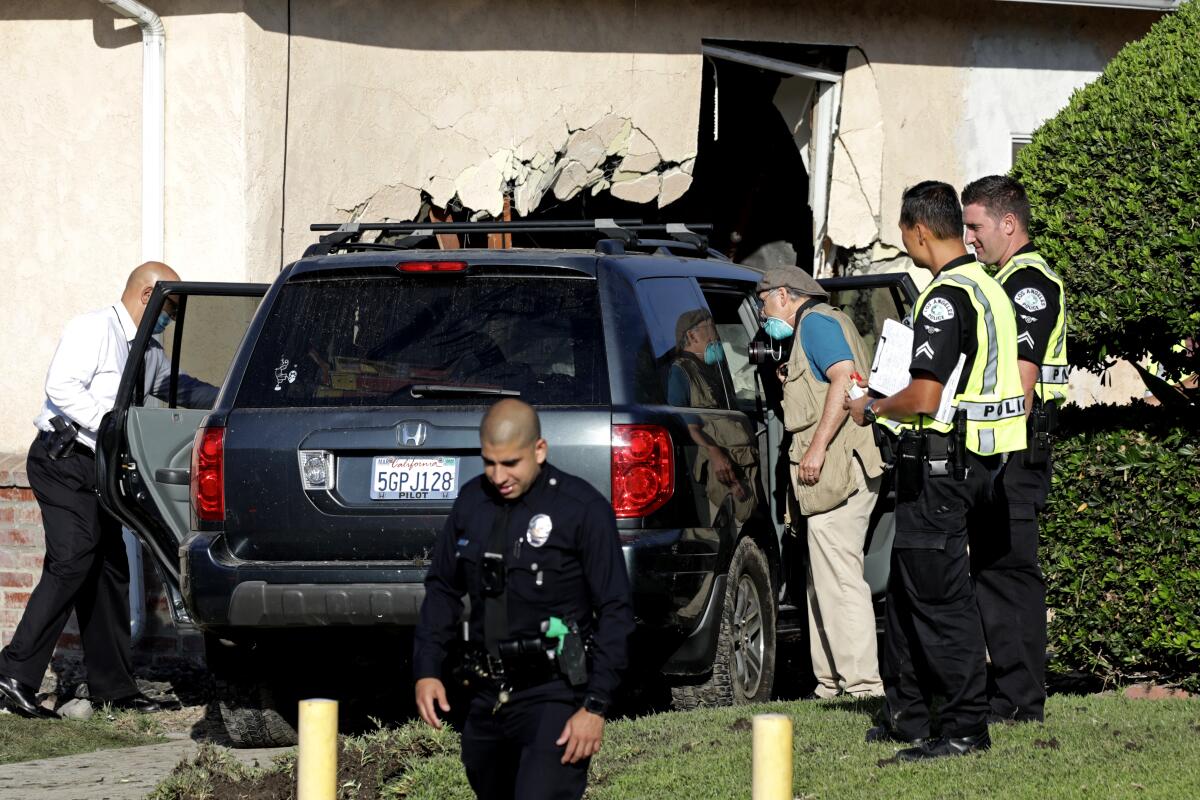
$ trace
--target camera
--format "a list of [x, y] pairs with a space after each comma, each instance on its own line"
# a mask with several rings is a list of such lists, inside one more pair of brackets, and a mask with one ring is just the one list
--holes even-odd
[[790, 358], [791, 340], [775, 341], [756, 339], [748, 344], [747, 353], [750, 362], [757, 365], [769, 362], [786, 363]]

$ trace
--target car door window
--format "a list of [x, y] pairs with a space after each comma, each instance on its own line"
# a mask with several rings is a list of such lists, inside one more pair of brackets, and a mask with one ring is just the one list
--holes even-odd
[[881, 285], [867, 285], [834, 289], [831, 293], [829, 301], [831, 305], [840, 309], [850, 317], [867, 346], [868, 353], [874, 353], [883, 324], [886, 319], [904, 320], [909, 310], [906, 300], [892, 283]]
[[680, 407], [727, 410], [734, 408], [735, 392], [727, 361], [727, 349], [723, 343], [711, 310], [693, 280], [689, 278], [651, 278], [638, 281], [638, 294], [646, 316], [656, 365], [668, 404]]
[[168, 299], [168, 308], [173, 317], [161, 334], [150, 341], [141, 363], [142, 379], [132, 406], [201, 409], [211, 408], [246, 329], [260, 301], [259, 297], [185, 296]]
[[745, 291], [734, 287], [704, 287], [702, 291], [706, 302], [712, 313], [717, 333], [724, 351], [724, 361], [731, 379], [736, 404], [739, 409], [749, 414], [759, 409], [757, 368], [749, 359], [748, 351], [754, 328], [747, 328], [745, 309], [747, 302]]

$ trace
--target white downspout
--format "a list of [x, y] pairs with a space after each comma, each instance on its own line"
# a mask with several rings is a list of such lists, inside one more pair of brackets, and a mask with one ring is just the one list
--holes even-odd
[[[119, 14], [137, 21], [142, 33], [143, 53], [142, 106], [142, 219], [141, 226], [142, 244], [141, 253], [142, 261], [162, 261], [164, 256], [165, 132], [165, 27], [159, 15], [136, 0], [98, 0]], [[135, 645], [145, 632], [145, 593], [142, 548], [136, 537], [126, 527], [123, 534], [129, 565], [129, 585], [131, 640]]]
[[141, 28], [143, 45], [142, 123], [142, 261], [161, 261], [164, 253], [165, 91], [164, 69], [166, 36], [163, 22], [155, 12], [135, 0], [98, 0], [121, 15], [136, 20]]

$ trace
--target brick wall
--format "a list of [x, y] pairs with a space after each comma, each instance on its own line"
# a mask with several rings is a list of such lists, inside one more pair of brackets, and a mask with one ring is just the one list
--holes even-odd
[[[44, 555], [44, 539], [40, 511], [25, 474], [25, 454], [0, 454], [0, 643], [8, 644], [30, 595], [40, 577]], [[202, 660], [202, 640], [194, 633], [178, 634], [173, 625], [159, 575], [148, 557], [144, 562], [143, 578], [146, 589], [146, 625], [143, 636], [133, 653], [137, 667], [169, 666], [173, 662]], [[73, 615], [58, 643], [54, 659], [56, 665], [80, 660], [82, 653], [76, 622]]]

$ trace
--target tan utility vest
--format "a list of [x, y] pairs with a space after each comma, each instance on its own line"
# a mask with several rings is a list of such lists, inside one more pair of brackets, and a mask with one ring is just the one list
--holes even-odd
[[[798, 463], [807, 451], [820, 421], [830, 384], [823, 381], [812, 371], [798, 331], [804, 317], [811, 313], [821, 313], [837, 321], [854, 358], [854, 366], [859, 375], [868, 376], [872, 360], [861, 337], [847, 315], [824, 302], [804, 309], [796, 324], [797, 329], [788, 366], [788, 374], [783, 386], [784, 427], [794, 434], [789, 453], [792, 464]], [[857, 453], [868, 479], [882, 474], [883, 463], [870, 426], [859, 426], [847, 417], [829, 444], [820, 478], [814, 486], [806, 486], [793, 479], [793, 485], [801, 511], [806, 516], [831, 510], [842, 503], [856, 491], [853, 458]]]

